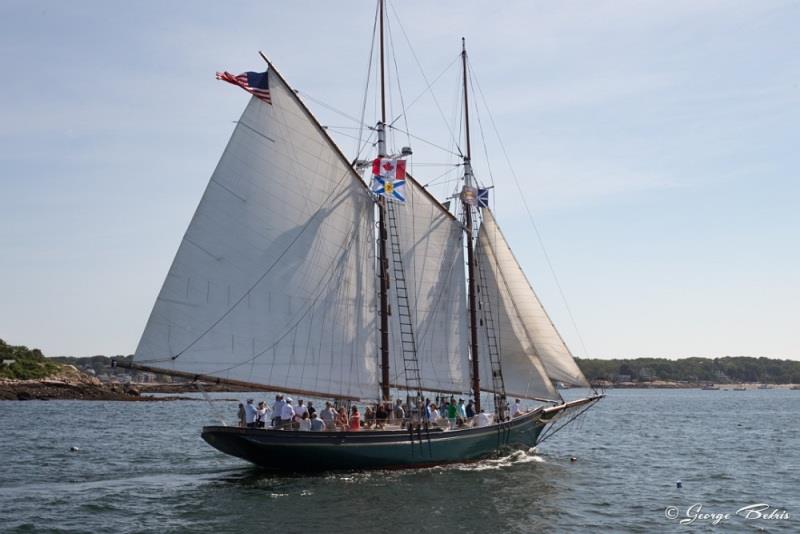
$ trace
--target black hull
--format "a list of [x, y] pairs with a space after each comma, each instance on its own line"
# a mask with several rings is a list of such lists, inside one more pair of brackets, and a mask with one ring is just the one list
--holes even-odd
[[437, 429], [414, 431], [306, 432], [210, 426], [203, 428], [202, 438], [212, 446], [224, 453], [241, 458], [268, 470], [286, 472], [317, 472], [339, 470], [392, 469], [433, 466], [445, 464], [476, 461], [515, 449], [527, 449], [535, 445], [544, 427], [569, 409], [573, 402], [524, 414], [510, 421], [485, 427], [443, 431]]

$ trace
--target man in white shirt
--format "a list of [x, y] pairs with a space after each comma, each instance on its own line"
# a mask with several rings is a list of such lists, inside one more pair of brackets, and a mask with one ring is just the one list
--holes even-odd
[[283, 399], [283, 395], [277, 394], [275, 398], [276, 399], [272, 407], [272, 425], [275, 429], [280, 425], [283, 406], [285, 405], [285, 401]]
[[247, 399], [245, 407], [245, 419], [246, 427], [251, 428], [255, 428], [256, 424], [257, 410], [253, 403], [253, 399]]
[[321, 418], [324, 423], [326, 428], [330, 430], [335, 430], [335, 420], [337, 416], [337, 413], [330, 402], [326, 401], [325, 405], [325, 409], [322, 411]]
[[295, 414], [294, 409], [292, 405], [292, 398], [286, 397], [284, 405], [281, 412], [281, 428], [285, 430], [290, 430], [292, 427], [292, 420]]
[[516, 399], [515, 403], [512, 405], [511, 412], [511, 417], [512, 419], [517, 416], [522, 414], [523, 412], [520, 399]]
[[484, 409], [481, 409], [480, 413], [475, 416], [475, 420], [474, 425], [476, 427], [482, 427], [489, 426], [490, 420]]
[[300, 399], [299, 398], [297, 406], [294, 408], [295, 414], [298, 418], [302, 418], [303, 414], [308, 413], [307, 408], [304, 404], [304, 400]]

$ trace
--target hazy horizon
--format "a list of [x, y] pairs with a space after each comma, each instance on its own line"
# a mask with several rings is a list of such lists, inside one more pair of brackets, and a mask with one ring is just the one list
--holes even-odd
[[[412, 134], [454, 151], [442, 113], [458, 135], [458, 55], [464, 35], [477, 82], [472, 130], [476, 177], [495, 186], [491, 194], [497, 219], [538, 294], [575, 356], [592, 358], [761, 356], [800, 360], [797, 304], [800, 300], [800, 186], [796, 161], [800, 122], [800, 3], [776, 1], [735, 4], [714, 1], [557, 3], [514, 1], [488, 6], [479, 2], [389, 2], [390, 27], [398, 64], [389, 61], [392, 117], [405, 105]], [[47, 355], [89, 356], [133, 353], [174, 254], [248, 95], [213, 78], [215, 71], [264, 70], [258, 51], [263, 49], [350, 158], [355, 152], [353, 122], [329, 108], [360, 116], [374, 13], [372, 2], [269, 4], [249, 1], [231, 6], [213, 2], [112, 4], [98, 1], [70, 2], [11, 1], [0, 6], [0, 42], [6, 62], [1, 104], [0, 245], [7, 258], [0, 265], [0, 337], [10, 344], [40, 348]], [[455, 158], [419, 140], [398, 135], [395, 144], [413, 144], [413, 174], [423, 183], [438, 179]], [[575, 330], [521, 201], [516, 173], [580, 332]], [[442, 112], [428, 94], [403, 29], [431, 82]], [[430, 188], [440, 199], [452, 193], [458, 182], [444, 179]], [[510, 170], [490, 125], [494, 118], [514, 168]], [[365, 122], [375, 123], [375, 94], [370, 93]]]

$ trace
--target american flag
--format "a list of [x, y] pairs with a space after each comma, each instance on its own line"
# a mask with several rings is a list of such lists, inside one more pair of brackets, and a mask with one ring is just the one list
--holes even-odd
[[247, 72], [236, 76], [226, 71], [216, 73], [216, 79], [225, 81], [238, 86], [244, 89], [258, 98], [269, 104], [272, 104], [268, 84], [268, 73]]

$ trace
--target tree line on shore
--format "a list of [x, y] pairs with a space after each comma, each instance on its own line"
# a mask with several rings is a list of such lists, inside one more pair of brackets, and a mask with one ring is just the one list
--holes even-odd
[[[576, 358], [577, 363], [589, 381], [630, 382], [648, 382], [657, 380], [681, 382], [746, 383], [800, 384], [800, 361], [775, 359], [763, 357], [728, 356], [720, 358], [686, 358], [673, 360], [665, 358], [609, 359], [590, 359]], [[60, 368], [59, 364], [68, 364], [85, 369], [91, 368], [98, 374], [111, 368], [111, 358], [101, 355], [86, 357], [45, 357], [39, 349], [9, 345], [0, 338], [0, 378], [17, 379], [42, 379], [57, 373]], [[128, 360], [133, 356], [120, 356], [116, 358]], [[127, 371], [118, 368], [113, 371], [123, 373]]]
[[576, 358], [577, 363], [590, 382], [603, 380], [613, 382], [650, 382], [655, 380], [681, 382], [744, 383], [800, 384], [800, 361], [775, 359], [763, 357], [727, 356], [719, 358], [707, 358], [695, 357], [672, 360], [664, 358], [608, 359], [586, 359]]

